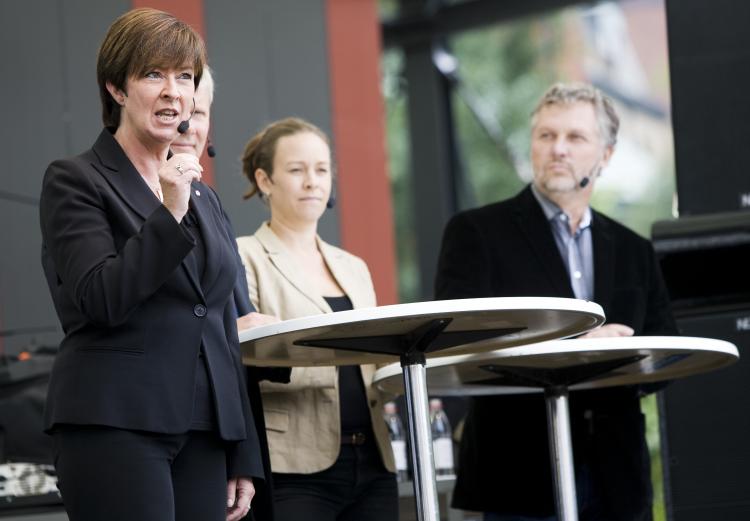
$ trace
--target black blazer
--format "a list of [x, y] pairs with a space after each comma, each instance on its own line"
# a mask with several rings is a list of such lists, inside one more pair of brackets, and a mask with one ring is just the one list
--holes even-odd
[[189, 229], [177, 223], [167, 209], [160, 204], [108, 130], [103, 130], [93, 147], [77, 157], [52, 162], [45, 175], [40, 204], [40, 216], [43, 239], [42, 264], [64, 334], [50, 380], [45, 419], [47, 431], [57, 424], [91, 424], [162, 433], [186, 433], [191, 423], [199, 349], [202, 343], [216, 399], [218, 431], [228, 443], [228, 476], [264, 477], [261, 449], [246, 391], [245, 371], [241, 362], [236, 328], [237, 304], [247, 292], [231, 228], [214, 192], [203, 183], [193, 183], [190, 206], [199, 223], [206, 253], [203, 273], [194, 272], [195, 265], [183, 261], [196, 243]]
[[[436, 278], [436, 299], [481, 297], [522, 296], [575, 297], [548, 221], [529, 187], [511, 199], [458, 214], [452, 218], [445, 229]], [[555, 514], [543, 395], [539, 394], [510, 397], [485, 397], [472, 400], [461, 444], [458, 476], [453, 502], [456, 507], [472, 510], [543, 516]], [[592, 473], [598, 489], [593, 492], [608, 509], [608, 520], [650, 519], [651, 494], [649, 462], [638, 388], [629, 387], [571, 393], [570, 402], [575, 463], [577, 468], [584, 466]], [[594, 300], [603, 307], [608, 322], [622, 323], [634, 328], [636, 334], [677, 334], [666, 291], [650, 242], [598, 212], [593, 212], [591, 229], [594, 255]]]

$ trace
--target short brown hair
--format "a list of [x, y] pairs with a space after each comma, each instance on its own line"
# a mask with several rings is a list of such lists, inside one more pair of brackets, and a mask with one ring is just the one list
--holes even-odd
[[273, 162], [278, 141], [284, 137], [306, 132], [310, 132], [317, 135], [330, 146], [329, 138], [322, 130], [313, 124], [301, 118], [290, 117], [271, 123], [253, 137], [246, 145], [241, 159], [243, 173], [252, 184], [242, 198], [247, 199], [260, 192], [255, 177], [256, 169], [263, 169], [270, 178], [273, 173]]
[[206, 59], [205, 45], [201, 37], [192, 27], [168, 13], [150, 8], [139, 8], [127, 12], [116, 19], [110, 27], [100, 47], [97, 58], [97, 78], [102, 106], [102, 116], [104, 125], [108, 127], [118, 127], [120, 122], [120, 105], [116, 103], [107, 89], [107, 81], [124, 92], [128, 77], [143, 75], [151, 68], [171, 68], [180, 67], [187, 64], [193, 66], [195, 87], [199, 85]]

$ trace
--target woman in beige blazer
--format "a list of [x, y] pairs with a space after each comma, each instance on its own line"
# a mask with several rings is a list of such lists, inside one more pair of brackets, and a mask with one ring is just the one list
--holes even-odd
[[[274, 482], [274, 505], [276, 517], [288, 521], [315, 519], [319, 521], [391, 521], [399, 516], [395, 468], [386, 426], [382, 416], [382, 401], [371, 384], [375, 366], [347, 366], [343, 367], [292, 368], [289, 384], [262, 382], [261, 386]], [[252, 236], [240, 237], [237, 242], [246, 271], [250, 297], [259, 312], [285, 319], [377, 305], [369, 270], [363, 260], [323, 241], [317, 234], [317, 222], [331, 203], [332, 167], [328, 138], [320, 129], [302, 119], [288, 118], [270, 124], [247, 144], [243, 156], [243, 171], [252, 184], [246, 198], [257, 194], [270, 207], [271, 217]]]

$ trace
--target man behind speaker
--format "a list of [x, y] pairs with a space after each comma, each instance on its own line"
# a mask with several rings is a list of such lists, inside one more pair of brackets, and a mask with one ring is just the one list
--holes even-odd
[[[181, 153], [191, 154], [200, 158], [208, 141], [210, 121], [210, 111], [214, 95], [214, 82], [210, 68], [206, 66], [203, 72], [201, 82], [195, 91], [194, 99], [194, 107], [189, 119], [182, 122], [178, 130], [179, 134], [169, 147], [174, 154]], [[213, 147], [209, 144], [208, 155], [214, 157]], [[187, 121], [186, 125], [182, 126]]]
[[[629, 336], [635, 334], [674, 334], [676, 330], [663, 281], [650, 243], [613, 220], [591, 209], [589, 203], [597, 178], [613, 154], [620, 121], [610, 100], [592, 86], [577, 84], [555, 84], [543, 96], [532, 115], [531, 159], [534, 175], [533, 182], [512, 199], [456, 214], [445, 228], [436, 281], [436, 299], [506, 296], [541, 296], [578, 298], [595, 301], [603, 306], [609, 323], [584, 336]], [[453, 501], [455, 507], [485, 512], [485, 521], [556, 520], [543, 395], [474, 398], [461, 442], [458, 477]], [[571, 395], [571, 419], [580, 520], [647, 520], [651, 518], [650, 466], [638, 387], [576, 392]]]
[[[209, 157], [213, 158], [216, 154], [210, 139], [210, 117], [215, 85], [211, 68], [205, 65], [201, 81], [195, 91], [193, 109], [189, 118], [181, 122], [176, 139], [170, 144], [170, 150], [175, 154], [190, 154], [200, 159], [205, 148]], [[255, 521], [269, 521], [273, 519], [273, 511], [271, 499], [271, 484], [270, 464], [263, 415], [256, 417], [256, 425], [261, 443], [261, 455], [265, 472], [265, 480], [255, 482], [257, 494], [253, 502], [253, 510]], [[248, 394], [252, 410], [261, 410], [262, 404], [258, 386], [258, 382], [263, 379], [287, 381], [288, 377], [284, 369], [278, 370], [267, 368], [247, 367]], [[250, 310], [254, 309], [246, 295], [236, 295], [237, 318], [237, 327], [238, 331], [279, 321], [276, 317], [261, 314]], [[240, 271], [241, 285], [244, 285], [245, 277], [241, 259], [237, 258]]]

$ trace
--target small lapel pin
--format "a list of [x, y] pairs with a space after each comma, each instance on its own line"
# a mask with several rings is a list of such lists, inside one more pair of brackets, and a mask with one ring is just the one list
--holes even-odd
[[196, 196], [200, 196], [201, 195], [199, 190], [196, 189], [195, 192]]

